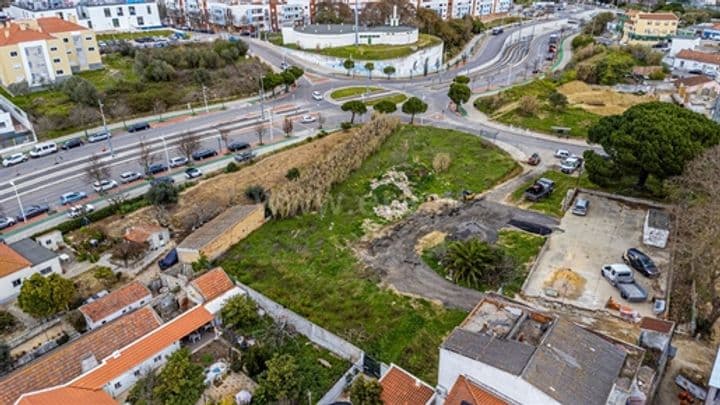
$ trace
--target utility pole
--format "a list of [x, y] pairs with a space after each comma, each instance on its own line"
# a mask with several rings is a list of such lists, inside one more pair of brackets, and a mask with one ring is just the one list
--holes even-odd
[[260, 101], [261, 119], [262, 122], [265, 118], [264, 101], [264, 84], [262, 78], [260, 78]]
[[98, 99], [99, 110], [101, 115], [103, 126], [104, 131], [107, 135], [108, 136], [107, 140], [111, 156], [114, 157], [114, 152], [111, 140], [111, 136], [110, 132], [107, 127], [106, 120], [103, 109], [104, 105], [100, 99]]
[[269, 113], [270, 129], [269, 128], [270, 136], [270, 140], [272, 143], [273, 139], [273, 132], [274, 128], [273, 123], [273, 113], [272, 108], [269, 109]]
[[15, 183], [12, 180], [8, 182], [13, 188], [16, 197], [21, 213], [23, 220], [23, 222], [26, 222], [26, 217], [24, 209], [20, 199], [20, 197]]
[[209, 109], [207, 99], [207, 88], [204, 84], [202, 87], [202, 89], [203, 97], [205, 109], [205, 112], [208, 113], [209, 111]]
[[170, 165], [170, 161], [169, 154], [167, 146], [166, 138], [163, 136], [160, 137], [163, 144], [164, 150], [165, 155], [168, 167], [169, 169]]
[[359, 13], [358, 0], [355, 0], [355, 47], [359, 46]]

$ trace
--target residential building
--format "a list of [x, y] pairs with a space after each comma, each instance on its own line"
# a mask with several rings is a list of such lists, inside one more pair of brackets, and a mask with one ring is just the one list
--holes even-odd
[[68, 78], [75, 72], [102, 68], [102, 62], [94, 33], [86, 28], [56, 17], [49, 17], [33, 20], [14, 21], [6, 25], [0, 33], [0, 81], [3, 86], [24, 82], [31, 87], [45, 85]]
[[488, 387], [466, 376], [460, 375], [457, 379], [444, 401], [444, 405], [508, 405], [517, 403], [502, 395], [493, 391]]
[[[160, 326], [160, 319], [151, 308], [145, 307], [131, 313], [63, 345], [58, 348], [0, 378], [0, 404], [5, 405], [13, 404], [21, 395], [42, 390], [59, 385], [64, 384], [96, 367], [98, 362], [150, 332]], [[66, 402], [44, 402], [61, 404]], [[81, 401], [71, 403], [86, 403]]]
[[56, 2], [52, 2], [45, 0], [15, 0], [7, 10], [8, 15], [14, 19], [36, 19], [46, 17], [55, 17], [75, 23], [97, 32], [114, 31], [131, 31], [158, 27], [162, 26], [157, 3], [153, 0], [92, 0]]
[[152, 294], [148, 288], [138, 281], [134, 281], [98, 299], [79, 307], [79, 310], [85, 318], [88, 329], [95, 329], [151, 302], [152, 298]]
[[146, 245], [152, 250], [156, 250], [165, 246], [170, 240], [169, 229], [160, 226], [149, 224], [142, 224], [140, 225], [133, 226], [127, 229], [124, 235], [125, 240]]
[[690, 95], [704, 93], [711, 94], [715, 96], [720, 95], [720, 83], [709, 76], [703, 75], [694, 75], [674, 80], [674, 83], [677, 88], [678, 93], [682, 100]]
[[709, 379], [708, 384], [708, 389], [705, 401], [705, 405], [720, 405], [720, 345], [718, 351], [715, 358], [712, 369]]
[[256, 205], [238, 205], [229, 208], [215, 218], [187, 236], [176, 248], [180, 262], [184, 264], [190, 264], [196, 261], [203, 255], [209, 260], [214, 260], [222, 254], [231, 246], [237, 243], [263, 224], [265, 217], [265, 213], [263, 204]]
[[674, 13], [668, 12], [648, 13], [635, 10], [629, 10], [627, 14], [626, 18], [623, 24], [623, 42], [645, 44], [668, 40], [677, 34], [679, 19]]
[[712, 76], [716, 76], [720, 75], [720, 53], [714, 53], [697, 51], [686, 49], [679, 52], [674, 58], [673, 67], [677, 69], [682, 69], [688, 71], [692, 70], [699, 71]]
[[18, 295], [20, 292], [23, 280], [37, 273], [46, 276], [52, 273], [61, 274], [62, 272], [59, 256], [55, 253], [29, 239], [24, 239], [9, 245], [0, 242], [0, 302], [6, 302]]
[[198, 304], [200, 304], [211, 301], [235, 287], [234, 283], [224, 271], [221, 267], [217, 267], [199, 276], [190, 282], [190, 288], [187, 290], [189, 298]]
[[221, 29], [238, 30], [249, 33], [260, 31], [268, 31], [271, 29], [270, 8], [268, 3], [244, 3], [238, 4], [219, 2], [211, 2], [206, 6], [208, 7], [209, 23]]
[[62, 232], [58, 230], [54, 230], [36, 237], [35, 240], [37, 243], [53, 251], [57, 251], [64, 246], [64, 241], [62, 236]]
[[701, 39], [696, 37], [683, 37], [677, 36], [672, 38], [669, 51], [667, 56], [674, 57], [681, 51], [685, 49], [695, 50], [701, 46]]
[[452, 11], [451, 0], [417, 0], [416, 7], [428, 9], [433, 11], [444, 20], [450, 18]]
[[0, 154], [12, 153], [25, 144], [37, 141], [33, 126], [27, 114], [8, 99], [0, 94]]
[[712, 40], [716, 40], [714, 41], [720, 40], [720, 23], [716, 23], [711, 25], [707, 26], [702, 29], [702, 34], [701, 34], [703, 39]]
[[382, 387], [381, 398], [382, 403], [387, 404], [404, 404], [429, 405], [434, 403], [435, 395], [434, 389], [429, 385], [393, 363], [389, 368], [380, 378], [379, 382]]

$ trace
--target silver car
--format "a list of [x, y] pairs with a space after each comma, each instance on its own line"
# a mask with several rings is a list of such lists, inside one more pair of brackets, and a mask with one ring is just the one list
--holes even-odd
[[579, 198], [575, 200], [575, 203], [572, 209], [572, 213], [579, 216], [586, 216], [588, 211], [589, 205], [589, 201], [585, 199]]
[[121, 183], [125, 184], [128, 183], [142, 179], [144, 177], [141, 173], [132, 171], [127, 171], [129, 172], [124, 172], [120, 174], [119, 178], [120, 178]]

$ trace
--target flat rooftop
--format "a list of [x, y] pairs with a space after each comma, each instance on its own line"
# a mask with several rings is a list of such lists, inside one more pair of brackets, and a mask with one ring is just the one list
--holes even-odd
[[227, 209], [209, 222], [200, 227], [189, 235], [178, 245], [178, 249], [185, 249], [196, 250], [204, 248], [207, 244], [215, 240], [228, 230], [249, 216], [258, 209], [264, 209], [262, 205], [237, 205]]
[[[297, 32], [308, 34], [325, 35], [334, 35], [352, 33], [354, 32], [354, 25], [350, 24], [315, 24], [311, 25], [307, 25], [293, 28]], [[405, 26], [360, 26], [359, 31], [360, 34], [367, 33], [382, 32], [403, 33], [416, 31], [417, 27]]]

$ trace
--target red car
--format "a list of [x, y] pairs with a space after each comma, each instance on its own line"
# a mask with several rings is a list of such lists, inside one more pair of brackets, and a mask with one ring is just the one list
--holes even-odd
[[534, 153], [528, 158], [527, 163], [527, 164], [532, 165], [534, 166], [539, 164], [541, 161], [541, 159], [538, 153]]

